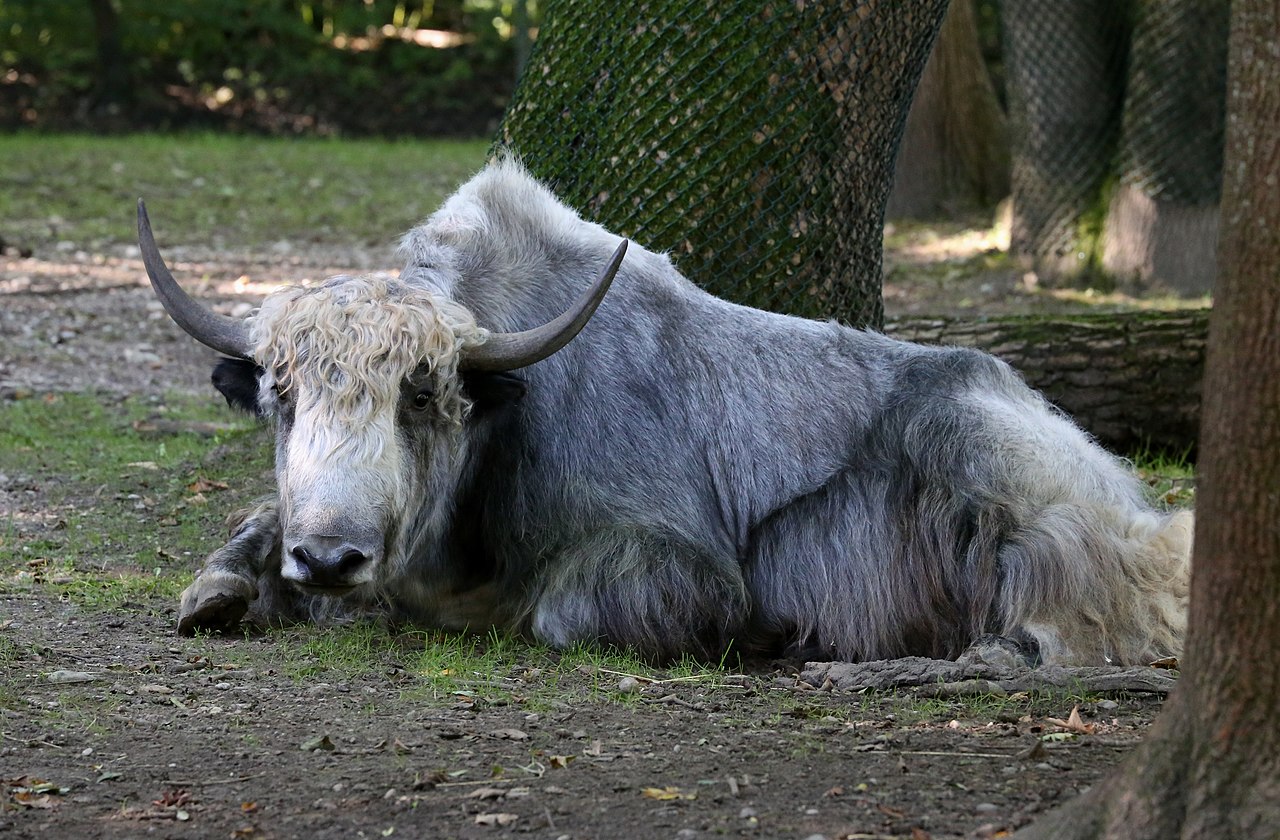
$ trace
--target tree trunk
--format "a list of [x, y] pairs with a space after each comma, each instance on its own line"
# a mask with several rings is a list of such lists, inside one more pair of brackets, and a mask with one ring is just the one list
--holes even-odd
[[1169, 291], [1184, 295], [1207, 295], [1212, 291], [1217, 272], [1216, 247], [1219, 223], [1219, 210], [1216, 198], [1209, 204], [1188, 204], [1151, 196], [1136, 184], [1122, 183], [1113, 197], [1108, 212], [1104, 237], [1102, 269], [1126, 287], [1142, 292]]
[[1110, 177], [1119, 132], [1128, 33], [1124, 18], [1112, 0], [1020, 0], [1001, 5], [1010, 109], [1013, 213], [1010, 250], [1049, 280], [1086, 278], [1098, 270], [1097, 248], [1105, 205], [1105, 188]]
[[1000, 107], [979, 46], [974, 0], [953, 0], [913, 100], [895, 167], [894, 182], [887, 209], [887, 216], [923, 218], [952, 214], [967, 208], [991, 208], [1009, 193], [1009, 145], [1004, 115]]
[[1219, 258], [1222, 269], [1211, 328], [1198, 491], [1199, 507], [1184, 677], [1145, 741], [1114, 774], [1081, 797], [1017, 834], [1023, 838], [1275, 838], [1280, 836], [1280, 581], [1280, 276], [1280, 149], [1274, 141], [1280, 134], [1280, 0], [1234, 0], [1231, 23], [1223, 230]]
[[1144, 448], [1194, 454], [1200, 415], [1200, 387], [1203, 373], [1209, 314], [1206, 309], [1074, 316], [1014, 316], [982, 320], [938, 319], [911, 319], [886, 322], [885, 332], [898, 338], [925, 343], [973, 347], [990, 352], [1011, 364], [1025, 379], [1105, 445], [1118, 452], [1132, 452]]
[[134, 96], [129, 69], [121, 43], [119, 28], [119, 17], [111, 0], [88, 0], [94, 21], [94, 28], [98, 59], [98, 73], [94, 88], [94, 104], [100, 108], [118, 108], [132, 101]]
[[623, 8], [608, 3], [550, 2], [534, 51], [503, 125], [500, 141], [522, 155], [531, 170], [589, 218], [672, 257], [684, 274], [714, 293], [742, 303], [809, 316], [837, 316], [859, 325], [877, 325], [881, 319], [881, 259], [884, 209], [892, 178], [892, 163], [913, 92], [945, 12], [946, 0], [902, 4], [881, 0], [726, 0], [696, 4], [666, 0], [640, 0]]
[[1143, 289], [1162, 288], [1185, 294], [1209, 294], [1215, 277], [1225, 103], [1227, 34], [1231, 0], [1138, 0], [1131, 48], [1119, 164], [1122, 182], [1111, 203], [1104, 234], [1103, 269], [1123, 283]]

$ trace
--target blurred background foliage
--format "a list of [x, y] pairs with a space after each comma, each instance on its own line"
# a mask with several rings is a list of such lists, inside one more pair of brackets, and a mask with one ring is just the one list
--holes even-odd
[[208, 128], [291, 134], [478, 136], [492, 132], [508, 101], [537, 16], [537, 0], [5, 0], [0, 5], [0, 130], [27, 127], [105, 131]]

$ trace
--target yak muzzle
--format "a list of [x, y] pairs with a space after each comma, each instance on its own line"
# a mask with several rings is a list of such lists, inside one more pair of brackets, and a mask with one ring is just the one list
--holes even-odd
[[308, 590], [322, 590], [337, 594], [343, 593], [372, 580], [374, 567], [382, 552], [381, 546], [358, 545], [342, 536], [307, 536], [289, 546], [282, 567], [282, 577]]

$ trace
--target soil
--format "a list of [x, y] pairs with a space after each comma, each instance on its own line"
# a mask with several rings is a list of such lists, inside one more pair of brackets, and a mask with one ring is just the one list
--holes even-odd
[[[916, 690], [874, 692], [812, 686], [797, 677], [803, 663], [767, 663], [706, 679], [654, 683], [586, 666], [561, 676], [549, 701], [537, 661], [505, 673], [477, 674], [467, 690], [434, 697], [404, 665], [422, 636], [410, 636], [351, 677], [301, 680], [275, 665], [288, 635], [178, 638], [173, 603], [145, 598], [113, 613], [84, 609], [46, 594], [5, 590], [0, 582], [0, 640], [14, 653], [0, 665], [13, 696], [0, 695], [0, 834], [10, 837], [489, 837], [523, 835], [553, 838], [750, 836], [808, 838], [999, 837], [1098, 781], [1139, 739], [1161, 705], [1158, 694], [1093, 694], [1083, 698], [1078, 721], [1067, 721], [1076, 697], [1025, 692], [998, 699], [930, 698]], [[61, 253], [49, 258], [0, 258], [0, 399], [21, 399], [66, 390], [153, 394], [176, 390], [204, 393], [213, 356], [172, 326], [150, 294], [135, 250], [111, 254]], [[395, 264], [389, 255], [348, 251], [233, 255], [174, 249], [170, 264], [193, 292], [227, 314], [243, 314], [274, 283]], [[0, 507], [28, 511], [32, 528], [57, 528], [56, 517], [41, 519], [42, 489], [0, 495]], [[990, 310], [1001, 296], [983, 285], [999, 282], [1016, 297], [1019, 277], [976, 279], [966, 298]], [[888, 305], [922, 300], [895, 286]]]

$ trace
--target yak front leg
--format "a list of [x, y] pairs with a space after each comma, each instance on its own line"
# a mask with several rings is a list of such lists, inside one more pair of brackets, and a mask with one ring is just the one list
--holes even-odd
[[272, 554], [277, 554], [281, 536], [276, 500], [272, 498], [261, 502], [254, 508], [234, 514], [229, 521], [233, 531], [228, 542], [208, 556], [192, 584], [182, 592], [178, 618], [178, 634], [191, 635], [200, 630], [227, 630], [236, 626], [259, 595], [258, 581], [261, 575], [271, 575], [273, 565], [278, 576], [278, 563], [269, 563]]

